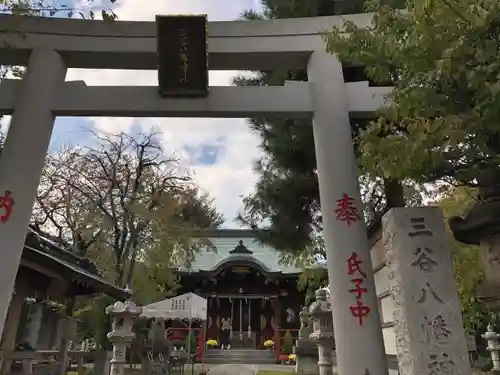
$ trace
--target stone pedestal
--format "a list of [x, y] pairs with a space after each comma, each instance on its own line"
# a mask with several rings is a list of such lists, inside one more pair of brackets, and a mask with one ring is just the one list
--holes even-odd
[[332, 313], [330, 301], [327, 298], [327, 293], [325, 289], [320, 289], [315, 292], [316, 297], [316, 301], [312, 303], [309, 309], [309, 314], [312, 321], [312, 332], [309, 338], [318, 344], [318, 359], [319, 375], [333, 375], [333, 363], [334, 335]]
[[420, 208], [396, 208], [389, 211], [383, 218], [383, 238], [386, 249], [386, 260], [389, 271], [390, 287], [394, 303], [394, 317], [399, 368], [401, 375], [429, 374], [434, 375], [470, 375], [471, 371], [469, 362], [465, 336], [448, 243], [449, 239], [445, 231], [442, 213], [439, 208], [424, 207]]
[[318, 359], [319, 375], [334, 375], [333, 366], [333, 343], [329, 340], [322, 340], [318, 347]]
[[319, 374], [318, 361], [319, 361], [318, 354], [318, 349], [317, 345], [314, 341], [310, 340], [298, 340], [294, 347], [293, 352], [296, 356], [295, 372], [299, 374]]
[[138, 307], [131, 301], [124, 302], [117, 302], [114, 304], [107, 307], [106, 312], [109, 315], [113, 317], [112, 331], [108, 333], [107, 337], [113, 345], [113, 347], [110, 370], [110, 375], [124, 375], [124, 366], [126, 363], [126, 350], [127, 348], [133, 340], [135, 335], [132, 330], [133, 322], [142, 312], [142, 308]]

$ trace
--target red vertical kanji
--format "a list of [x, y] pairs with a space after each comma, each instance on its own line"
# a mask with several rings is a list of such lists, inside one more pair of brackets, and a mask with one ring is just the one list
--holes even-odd
[[350, 276], [354, 275], [358, 273], [364, 277], [365, 278], [366, 278], [366, 274], [362, 271], [360, 266], [364, 263], [359, 259], [359, 255], [355, 252], [354, 251], [348, 259], [347, 258], [348, 275]]
[[363, 285], [364, 279], [360, 278], [356, 278], [358, 279], [352, 279], [351, 281], [355, 286], [354, 288], [349, 290], [350, 293], [356, 294], [356, 299], [359, 300], [362, 298], [365, 293], [367, 293], [367, 289], [361, 286]]
[[363, 271], [361, 267], [363, 261], [359, 259], [359, 255], [354, 251], [347, 260], [348, 276], [357, 276], [359, 277], [354, 277], [350, 280], [354, 287], [355, 288], [349, 289], [349, 293], [353, 294], [355, 295], [356, 303], [350, 306], [349, 308], [351, 315], [357, 319], [359, 325], [363, 326], [365, 319], [371, 312], [371, 308], [365, 305], [362, 300], [364, 295], [368, 293], [368, 289], [365, 287], [363, 285], [366, 279], [366, 275]]
[[356, 305], [352, 306], [350, 306], [350, 311], [353, 317], [357, 318], [360, 326], [363, 326], [365, 317], [366, 317], [370, 314], [371, 310], [368, 306], [364, 305], [362, 301], [358, 300]]
[[4, 210], [3, 214], [0, 217], [0, 221], [1, 223], [5, 223], [9, 220], [12, 213], [14, 202], [11, 192], [7, 190], [4, 195], [5, 196], [0, 196], [0, 209]]
[[336, 219], [347, 223], [348, 225], [361, 219], [361, 217], [355, 204], [355, 200], [345, 193], [344, 193], [342, 198], [337, 200], [337, 208], [335, 211], [336, 215]]

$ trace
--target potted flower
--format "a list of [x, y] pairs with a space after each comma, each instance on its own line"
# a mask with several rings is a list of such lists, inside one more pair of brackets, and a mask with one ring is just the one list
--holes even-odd
[[290, 354], [288, 357], [290, 365], [291, 364], [295, 364], [296, 362], [296, 354]]
[[208, 341], [207, 339], [206, 346], [209, 348], [214, 348], [218, 346], [218, 344], [217, 340], [213, 339], [209, 339]]
[[274, 349], [274, 341], [270, 340], [266, 340], [264, 343], [264, 347], [267, 349], [271, 349], [270, 350]]

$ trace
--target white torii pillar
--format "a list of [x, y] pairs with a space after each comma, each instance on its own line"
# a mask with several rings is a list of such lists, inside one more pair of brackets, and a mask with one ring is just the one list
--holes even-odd
[[6, 317], [24, 245], [29, 220], [32, 213], [32, 209], [49, 145], [55, 119], [51, 111], [52, 99], [60, 85], [64, 83], [67, 69], [64, 63], [56, 51], [41, 48], [31, 51], [26, 73], [23, 80], [21, 92], [17, 93], [17, 99], [10, 125], [0, 158], [0, 237], [3, 241], [0, 245], [1, 252], [0, 273], [0, 337], [3, 332]]
[[369, 246], [363, 215], [349, 115], [349, 110], [341, 64], [335, 57], [323, 51], [314, 51], [307, 66], [314, 108], [313, 127], [323, 222], [330, 288], [338, 371], [339, 374], [360, 375], [387, 375], [388, 371]]

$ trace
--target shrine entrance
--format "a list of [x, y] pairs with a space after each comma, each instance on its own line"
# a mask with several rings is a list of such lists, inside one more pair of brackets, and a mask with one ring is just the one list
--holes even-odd
[[233, 298], [230, 303], [233, 305], [233, 334], [230, 341], [233, 348], [250, 348], [255, 349], [257, 346], [257, 336], [259, 329], [255, 317], [259, 317], [260, 315], [258, 311], [258, 300], [255, 301], [253, 319], [252, 318], [252, 310], [251, 299], [242, 297], [240, 298]]
[[[0, 240], [2, 244], [2, 263], [0, 267], [0, 321], [2, 330], [14, 284], [34, 200], [56, 116], [275, 118], [305, 118], [312, 119], [330, 281], [337, 347], [338, 372], [342, 374], [388, 374], [371, 264], [364, 221], [359, 214], [362, 210], [349, 115], [372, 113], [382, 105], [390, 88], [369, 87], [367, 82], [345, 83], [341, 63], [325, 51], [322, 31], [349, 20], [362, 26], [371, 24], [372, 14], [359, 15], [258, 21], [208, 22], [202, 17], [160, 17], [157, 22], [107, 22], [84, 20], [0, 16], [0, 30], [4, 38], [0, 48], [0, 64], [28, 66], [23, 80], [2, 79], [0, 86], [0, 111], [13, 116], [0, 160], [0, 194], [4, 202], [13, 204], [11, 213], [0, 225]], [[208, 87], [208, 70], [270, 70], [307, 69], [308, 82], [289, 81], [282, 87]], [[159, 87], [123, 86], [88, 86], [83, 82], [65, 82], [67, 68], [159, 70]], [[361, 326], [351, 312], [353, 301], [351, 278], [344, 263], [355, 253], [359, 262], [365, 264], [362, 285], [367, 291], [361, 302], [369, 308]], [[247, 307], [245, 300], [237, 299], [238, 311], [243, 312]], [[250, 318], [241, 313], [241, 332]]]

